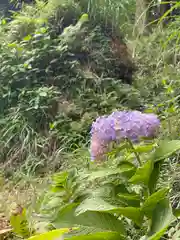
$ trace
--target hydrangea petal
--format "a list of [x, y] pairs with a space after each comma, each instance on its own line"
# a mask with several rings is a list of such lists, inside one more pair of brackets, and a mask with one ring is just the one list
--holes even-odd
[[160, 121], [155, 114], [148, 114], [142, 113], [138, 111], [116, 111], [108, 116], [104, 116], [97, 118], [95, 122], [93, 122], [91, 130], [91, 144], [90, 151], [92, 160], [103, 157], [108, 151], [108, 146], [112, 141], [118, 142], [123, 139], [127, 138], [136, 143], [141, 137], [156, 137], [158, 130], [160, 126]]

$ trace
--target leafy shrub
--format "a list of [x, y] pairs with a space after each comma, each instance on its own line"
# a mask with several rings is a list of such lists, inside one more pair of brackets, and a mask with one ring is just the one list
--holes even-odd
[[[159, 189], [158, 184], [162, 162], [180, 149], [180, 142], [177, 140], [167, 141], [163, 141], [156, 141], [153, 143], [143, 143], [133, 146], [126, 141], [121, 147], [120, 156], [112, 161], [98, 167], [92, 165], [91, 169], [82, 170], [78, 172], [75, 168], [70, 170], [71, 171], [58, 173], [53, 176], [50, 189], [45, 195], [41, 204], [40, 211], [41, 216], [40, 221], [43, 221], [47, 230], [53, 230], [42, 235], [45, 238], [47, 233], [50, 239], [54, 239], [53, 235], [55, 228], [57, 232], [67, 228], [74, 230], [64, 235], [64, 239], [74, 239], [78, 238], [83, 239], [141, 239], [160, 239], [164, 235], [171, 224], [176, 222], [178, 215], [178, 211], [172, 208], [169, 199], [170, 185]], [[42, 239], [40, 234], [31, 238], [34, 239]]]
[[167, 92], [164, 89], [164, 80], [166, 84], [174, 90], [174, 96], [178, 97], [179, 93], [177, 86], [179, 85], [179, 51], [180, 53], [179, 44], [179, 36], [178, 38], [179, 21], [180, 19], [178, 15], [174, 20], [174, 21], [169, 23], [166, 27], [162, 29], [162, 26], [157, 26], [149, 36], [138, 39], [135, 43], [134, 50], [134, 55], [138, 65], [138, 71], [136, 77], [135, 85], [141, 92], [141, 96], [144, 97], [147, 102], [160, 103], [164, 102], [164, 99], [170, 100], [171, 96], [167, 96]]
[[[131, 83], [134, 65], [121, 36], [113, 36], [112, 30], [107, 34], [103, 24], [96, 25], [91, 13], [89, 21], [86, 14], [81, 15], [88, 4], [85, 0], [84, 4], [72, 0], [64, 1], [49, 0], [46, 4], [44, 1], [37, 1], [35, 5], [24, 5], [20, 12], [16, 12], [10, 22], [5, 20], [1, 22], [2, 36], [0, 47], [0, 83], [1, 87], [0, 94], [0, 116], [1, 134], [2, 158], [3, 168], [13, 166], [26, 160], [29, 154], [39, 162], [47, 162], [53, 148], [55, 152], [64, 147], [66, 138], [66, 148], [76, 148], [75, 145], [80, 145], [87, 142], [89, 128], [93, 119], [102, 114], [108, 113], [115, 109], [132, 108], [137, 108], [141, 103], [139, 91], [125, 83]], [[44, 147], [49, 150], [44, 152]], [[9, 159], [8, 164], [3, 165]], [[37, 141], [39, 146], [36, 146]]]

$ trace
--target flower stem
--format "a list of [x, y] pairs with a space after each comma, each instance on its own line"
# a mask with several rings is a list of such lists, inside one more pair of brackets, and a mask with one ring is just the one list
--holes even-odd
[[136, 152], [134, 147], [130, 139], [126, 138], [128, 139], [126, 139], [129, 144], [130, 148], [132, 149], [135, 156], [140, 166], [142, 165], [142, 164], [139, 154]]

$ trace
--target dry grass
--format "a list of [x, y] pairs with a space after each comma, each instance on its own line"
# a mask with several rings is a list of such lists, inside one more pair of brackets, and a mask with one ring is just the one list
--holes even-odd
[[13, 182], [4, 182], [0, 189], [0, 214], [9, 218], [11, 211], [14, 207], [16, 205], [20, 205], [24, 207], [32, 206], [32, 207], [36, 205], [37, 200], [41, 194], [42, 194], [43, 190], [47, 188], [47, 183], [48, 179], [44, 178], [43, 179], [39, 178], [37, 179], [33, 178], [35, 179], [24, 180], [26, 179], [21, 180], [18, 184], [14, 184]]

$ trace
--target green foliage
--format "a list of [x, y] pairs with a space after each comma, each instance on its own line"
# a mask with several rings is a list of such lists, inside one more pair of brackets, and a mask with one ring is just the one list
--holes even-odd
[[37, 236], [30, 237], [29, 239], [32, 240], [45, 240], [47, 239], [52, 240], [57, 239], [58, 236], [58, 239], [62, 239], [60, 238], [64, 233], [69, 232], [69, 229], [61, 229], [59, 230], [53, 230], [49, 232], [37, 235]]
[[14, 213], [13, 212], [10, 218], [10, 222], [12, 227], [13, 227], [13, 231], [17, 236], [25, 238], [30, 237], [32, 233], [33, 235], [33, 230], [31, 230], [28, 222], [26, 213], [26, 209], [24, 209], [20, 206], [18, 206]]
[[[132, 54], [138, 68], [132, 87], [124, 83], [128, 81], [127, 75], [132, 73], [134, 69], [131, 57], [123, 38], [132, 36], [132, 23], [135, 12], [135, 1], [79, 0], [53, 0], [45, 1], [37, 0], [35, 4], [29, 5], [24, 4], [21, 11], [13, 14], [12, 21], [2, 19], [0, 29], [0, 130], [1, 135], [0, 144], [0, 166], [8, 178], [20, 167], [16, 175], [18, 180], [23, 172], [27, 177], [37, 172], [44, 175], [48, 172], [53, 172], [60, 168], [69, 168], [68, 161], [77, 167], [69, 171], [57, 173], [52, 179], [51, 185], [41, 203], [36, 220], [46, 226], [38, 231], [36, 224], [32, 223], [33, 228], [29, 223], [24, 209], [22, 214], [11, 216], [11, 223], [15, 235], [22, 238], [39, 239], [52, 239], [56, 238], [65, 239], [161, 239], [168, 229], [172, 230], [171, 238], [179, 238], [179, 225], [175, 226], [177, 217], [179, 217], [179, 209], [172, 208], [170, 201], [178, 207], [179, 195], [179, 186], [177, 156], [180, 144], [178, 140], [173, 140], [179, 137], [179, 31], [179, 17], [164, 28], [158, 27], [153, 29], [150, 35], [128, 42], [132, 50]], [[77, 148], [87, 142], [89, 129], [92, 122], [98, 115], [107, 114], [117, 109], [135, 109], [142, 104], [146, 106], [146, 112], [155, 112], [160, 115], [162, 126], [161, 137], [169, 140], [134, 146], [130, 143], [121, 146], [115, 151], [109, 154], [111, 160], [98, 168], [89, 162], [89, 156], [82, 151], [64, 154]], [[171, 182], [176, 183], [171, 190]]]
[[[173, 21], [170, 21], [163, 29], [160, 23], [156, 28], [152, 28], [152, 33], [147, 36], [137, 39], [135, 43], [133, 41], [134, 56], [139, 66], [138, 71], [136, 75], [136, 80], [135, 85], [141, 91], [141, 96], [145, 96], [145, 101], [148, 107], [154, 112], [154, 111], [161, 115], [166, 122], [170, 119], [176, 119], [176, 123], [175, 125], [170, 121], [172, 125], [171, 129], [167, 126], [164, 129], [164, 136], [171, 135], [177, 137], [175, 128], [178, 124], [177, 116], [179, 113], [178, 107], [179, 103], [178, 98], [179, 100], [179, 88], [177, 87], [179, 83], [179, 67], [178, 69], [179, 59], [178, 57], [179, 53], [179, 43], [178, 45], [179, 37], [179, 16], [175, 16]], [[168, 133], [170, 129], [172, 133]]]
[[[161, 156], [161, 161], [164, 161], [167, 156], [169, 157], [177, 151], [172, 142], [164, 140], [150, 151], [145, 154], [149, 155], [144, 158], [144, 151], [136, 155], [144, 164], [137, 166], [132, 162], [131, 171], [133, 166], [135, 169], [131, 175], [123, 174], [128, 168], [121, 168], [120, 162], [127, 162], [122, 154], [122, 159], [113, 166], [110, 161], [108, 166], [99, 166], [102, 170], [85, 169], [79, 172], [75, 170], [63, 172], [56, 174], [53, 178], [52, 186], [46, 195], [39, 211], [42, 217], [46, 219], [53, 228], [57, 229], [79, 227], [76, 230], [64, 235], [64, 239], [68, 238], [73, 239], [79, 237], [83, 239], [97, 239], [128, 239], [134, 239], [132, 233], [132, 227], [140, 239], [157, 240], [161, 238], [176, 219], [175, 215], [169, 200], [169, 187], [163, 188], [158, 188], [157, 181], [152, 192], [149, 182], [152, 177], [155, 164], [160, 162], [159, 156]], [[126, 144], [126, 150], [130, 152], [139, 146], [130, 148], [130, 145]], [[169, 143], [168, 149], [164, 152], [163, 143], [165, 147]], [[142, 229], [141, 234], [137, 229]], [[129, 233], [129, 227], [131, 230]]]
[[143, 184], [148, 185], [149, 181], [149, 179], [151, 175], [153, 168], [153, 162], [151, 159], [149, 160], [139, 168], [138, 168], [136, 172], [129, 181], [130, 183], [137, 184]]
[[152, 218], [152, 222], [148, 236], [150, 240], [157, 240], [161, 238], [166, 231], [169, 226], [175, 219], [175, 217], [173, 216], [171, 207], [168, 199], [165, 198], [159, 202], [156, 206], [153, 212]]
[[[5, 20], [1, 22], [0, 64], [0, 125], [1, 139], [0, 146], [3, 150], [0, 154], [3, 167], [7, 176], [12, 175], [11, 169], [16, 168], [21, 164], [23, 172], [30, 174], [37, 172], [42, 173], [47, 170], [46, 166], [50, 156], [54, 153], [54, 159], [59, 153], [59, 149], [74, 150], [80, 145], [86, 144], [91, 123], [99, 115], [108, 113], [115, 109], [137, 108], [141, 102], [138, 90], [126, 84], [126, 79], [133, 71], [134, 66], [124, 41], [120, 35], [119, 25], [116, 30], [118, 34], [114, 40], [114, 30], [107, 33], [103, 21], [97, 20], [104, 17], [104, 12], [114, 11], [114, 6], [107, 5], [106, 11], [98, 4], [88, 1], [61, 0], [63, 1], [51, 0], [45, 2], [40, 0], [31, 5], [24, 4], [21, 11], [14, 13], [10, 22]], [[116, 20], [125, 13], [123, 7], [130, 4], [125, 2], [119, 4]], [[113, 23], [119, 24], [112, 18], [109, 24]], [[31, 166], [36, 158], [35, 167]], [[30, 165], [27, 170], [25, 165]], [[41, 166], [45, 167], [40, 171]]]
[[99, 233], [92, 234], [81, 236], [75, 236], [70, 238], [73, 240], [87, 240], [85, 239], [90, 240], [103, 240], [107, 239], [112, 240], [120, 240], [125, 238], [120, 237], [122, 236], [117, 233], [113, 232], [101, 232]]
[[164, 141], [160, 142], [158, 149], [159, 150], [154, 153], [154, 157], [155, 161], [159, 161], [165, 158], [167, 158], [171, 155], [176, 152], [180, 149], [180, 141], [178, 140], [174, 140], [170, 141]]

